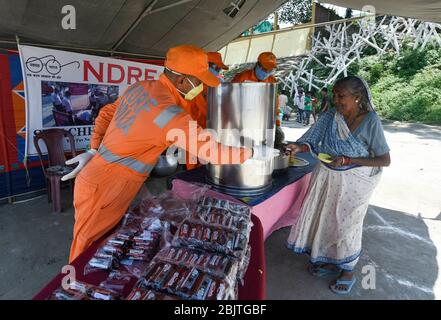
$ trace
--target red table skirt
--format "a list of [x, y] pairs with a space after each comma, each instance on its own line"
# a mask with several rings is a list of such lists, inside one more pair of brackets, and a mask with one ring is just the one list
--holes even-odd
[[[250, 236], [251, 256], [249, 267], [245, 275], [244, 286], [239, 286], [238, 296], [239, 300], [262, 300], [266, 298], [265, 285], [265, 266], [263, 229], [259, 219], [253, 215], [252, 218], [253, 225]], [[102, 238], [91, 245], [88, 249], [75, 259], [71, 265], [76, 269], [75, 280], [82, 281], [94, 285], [98, 285], [108, 277], [109, 272], [102, 271], [85, 275], [83, 274], [84, 268], [88, 262], [95, 253], [98, 247], [105, 237]], [[61, 273], [56, 276], [39, 292], [33, 298], [33, 300], [44, 300], [50, 297], [53, 291], [61, 287], [62, 279], [67, 276], [72, 276], [72, 274], [63, 274]], [[123, 293], [124, 297], [129, 294], [136, 282], [134, 278], [126, 287]]]

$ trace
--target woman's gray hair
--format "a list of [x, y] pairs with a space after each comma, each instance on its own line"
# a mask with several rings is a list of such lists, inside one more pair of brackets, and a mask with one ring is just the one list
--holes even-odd
[[336, 81], [333, 87], [341, 86], [345, 87], [351, 94], [356, 95], [360, 95], [360, 99], [361, 99], [360, 103], [361, 109], [369, 111], [374, 111], [375, 107], [372, 100], [372, 96], [368, 85], [366, 81], [360, 77], [356, 76], [347, 76]]

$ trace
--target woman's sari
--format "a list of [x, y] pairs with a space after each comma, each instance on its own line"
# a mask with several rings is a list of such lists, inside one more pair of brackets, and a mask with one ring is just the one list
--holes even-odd
[[[361, 246], [363, 221], [367, 211], [369, 200], [380, 178], [378, 168], [354, 166], [339, 167], [335, 169], [320, 162], [313, 171], [311, 181], [297, 222], [292, 228], [287, 243], [288, 248], [297, 253], [309, 253], [311, 263], [329, 263], [334, 264], [345, 270], [353, 270], [361, 253]], [[330, 110], [320, 118], [318, 122], [303, 135], [297, 142], [308, 144], [313, 153], [326, 153], [332, 156], [347, 156], [353, 158], [369, 157], [367, 146], [355, 137], [350, 131], [341, 115], [334, 110]]]

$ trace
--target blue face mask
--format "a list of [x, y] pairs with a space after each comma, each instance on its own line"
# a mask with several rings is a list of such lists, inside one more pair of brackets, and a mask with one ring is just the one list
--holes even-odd
[[219, 76], [220, 72], [221, 71], [218, 71], [212, 67], [210, 65], [209, 70], [209, 71], [217, 77]]
[[272, 73], [270, 72], [266, 72], [257, 64], [255, 68], [255, 73], [258, 80], [262, 81], [268, 78]]

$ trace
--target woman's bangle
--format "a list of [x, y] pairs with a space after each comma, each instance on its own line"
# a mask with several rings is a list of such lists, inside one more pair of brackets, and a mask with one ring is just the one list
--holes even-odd
[[300, 151], [303, 153], [305, 152], [309, 152], [310, 150], [308, 145], [304, 144], [303, 143], [300, 147]]
[[350, 165], [352, 163], [352, 159], [348, 157], [344, 156], [343, 155], [343, 160], [342, 165]]

